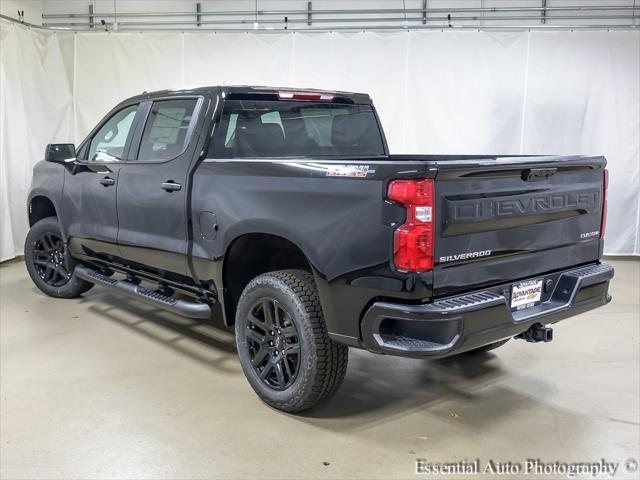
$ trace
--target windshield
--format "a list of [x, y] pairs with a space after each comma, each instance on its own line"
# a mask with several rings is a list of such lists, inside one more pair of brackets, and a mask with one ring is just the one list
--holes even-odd
[[212, 156], [218, 158], [295, 157], [332, 156], [377, 156], [385, 154], [382, 137], [374, 111], [370, 105], [316, 103], [305, 101], [276, 101], [228, 100], [225, 105], [220, 124], [216, 129], [213, 146]]

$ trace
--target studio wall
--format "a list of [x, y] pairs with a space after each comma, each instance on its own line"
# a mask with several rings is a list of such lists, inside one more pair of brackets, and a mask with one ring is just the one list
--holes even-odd
[[81, 140], [100, 118], [120, 100], [143, 91], [209, 84], [249, 84], [308, 87], [370, 92], [379, 111], [393, 153], [510, 153], [605, 154], [610, 168], [609, 218], [606, 239], [606, 253], [640, 255], [640, 32], [624, 31], [536, 32], [419, 31], [380, 33], [132, 33], [44, 33], [1, 21], [2, 34], [1, 151], [0, 208], [2, 212], [0, 254], [2, 261], [21, 253], [27, 227], [25, 203], [33, 164], [42, 158], [45, 143]]
[[28, 227], [26, 200], [31, 180], [33, 165], [43, 158], [45, 144], [52, 142], [74, 141], [73, 126], [72, 68], [73, 37], [32, 30], [2, 21], [0, 25], [0, 236], [0, 262], [22, 254], [24, 240]]

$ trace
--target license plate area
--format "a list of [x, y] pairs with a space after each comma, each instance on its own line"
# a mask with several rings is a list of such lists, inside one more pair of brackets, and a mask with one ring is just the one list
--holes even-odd
[[532, 307], [541, 303], [543, 284], [543, 279], [535, 279], [537, 280], [532, 280], [515, 283], [512, 285], [511, 289], [510, 308], [515, 311]]

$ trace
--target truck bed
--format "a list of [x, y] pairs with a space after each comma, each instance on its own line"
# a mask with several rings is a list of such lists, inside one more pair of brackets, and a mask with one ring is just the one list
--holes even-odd
[[[207, 159], [200, 166], [194, 178], [192, 210], [195, 219], [205, 210], [212, 212], [221, 229], [213, 240], [201, 240], [209, 234], [200, 222], [194, 225], [193, 262], [200, 279], [216, 278], [220, 273], [208, 263], [210, 259], [222, 258], [231, 241], [245, 232], [257, 231], [272, 235], [284, 236], [304, 252], [316, 274], [330, 331], [357, 338], [357, 326], [340, 318], [358, 318], [371, 298], [394, 298], [409, 302], [426, 302], [464, 292], [598, 260], [601, 250], [600, 231], [604, 157], [552, 156], [393, 155], [389, 157], [341, 159], [314, 158], [230, 159]], [[398, 271], [393, 264], [393, 232], [405, 219], [405, 208], [386, 199], [388, 182], [400, 178], [435, 178], [436, 211], [435, 263], [432, 271], [416, 273]]]

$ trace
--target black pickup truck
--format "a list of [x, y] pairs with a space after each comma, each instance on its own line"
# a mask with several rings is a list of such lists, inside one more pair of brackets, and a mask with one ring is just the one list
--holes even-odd
[[95, 128], [77, 149], [71, 144], [48, 144], [44, 161], [36, 164], [28, 204], [30, 228], [25, 245], [26, 266], [36, 286], [49, 296], [69, 298], [80, 295], [96, 284], [187, 317], [208, 319], [219, 309], [227, 326], [234, 325], [239, 359], [250, 385], [267, 404], [288, 412], [304, 410], [333, 395], [345, 377], [349, 346], [377, 353], [415, 357], [436, 357], [493, 349], [514, 336], [532, 342], [552, 340], [550, 324], [608, 303], [612, 267], [601, 261], [605, 223], [607, 174], [602, 156], [391, 155], [369, 95], [311, 90], [224, 86], [142, 94], [119, 103]]

